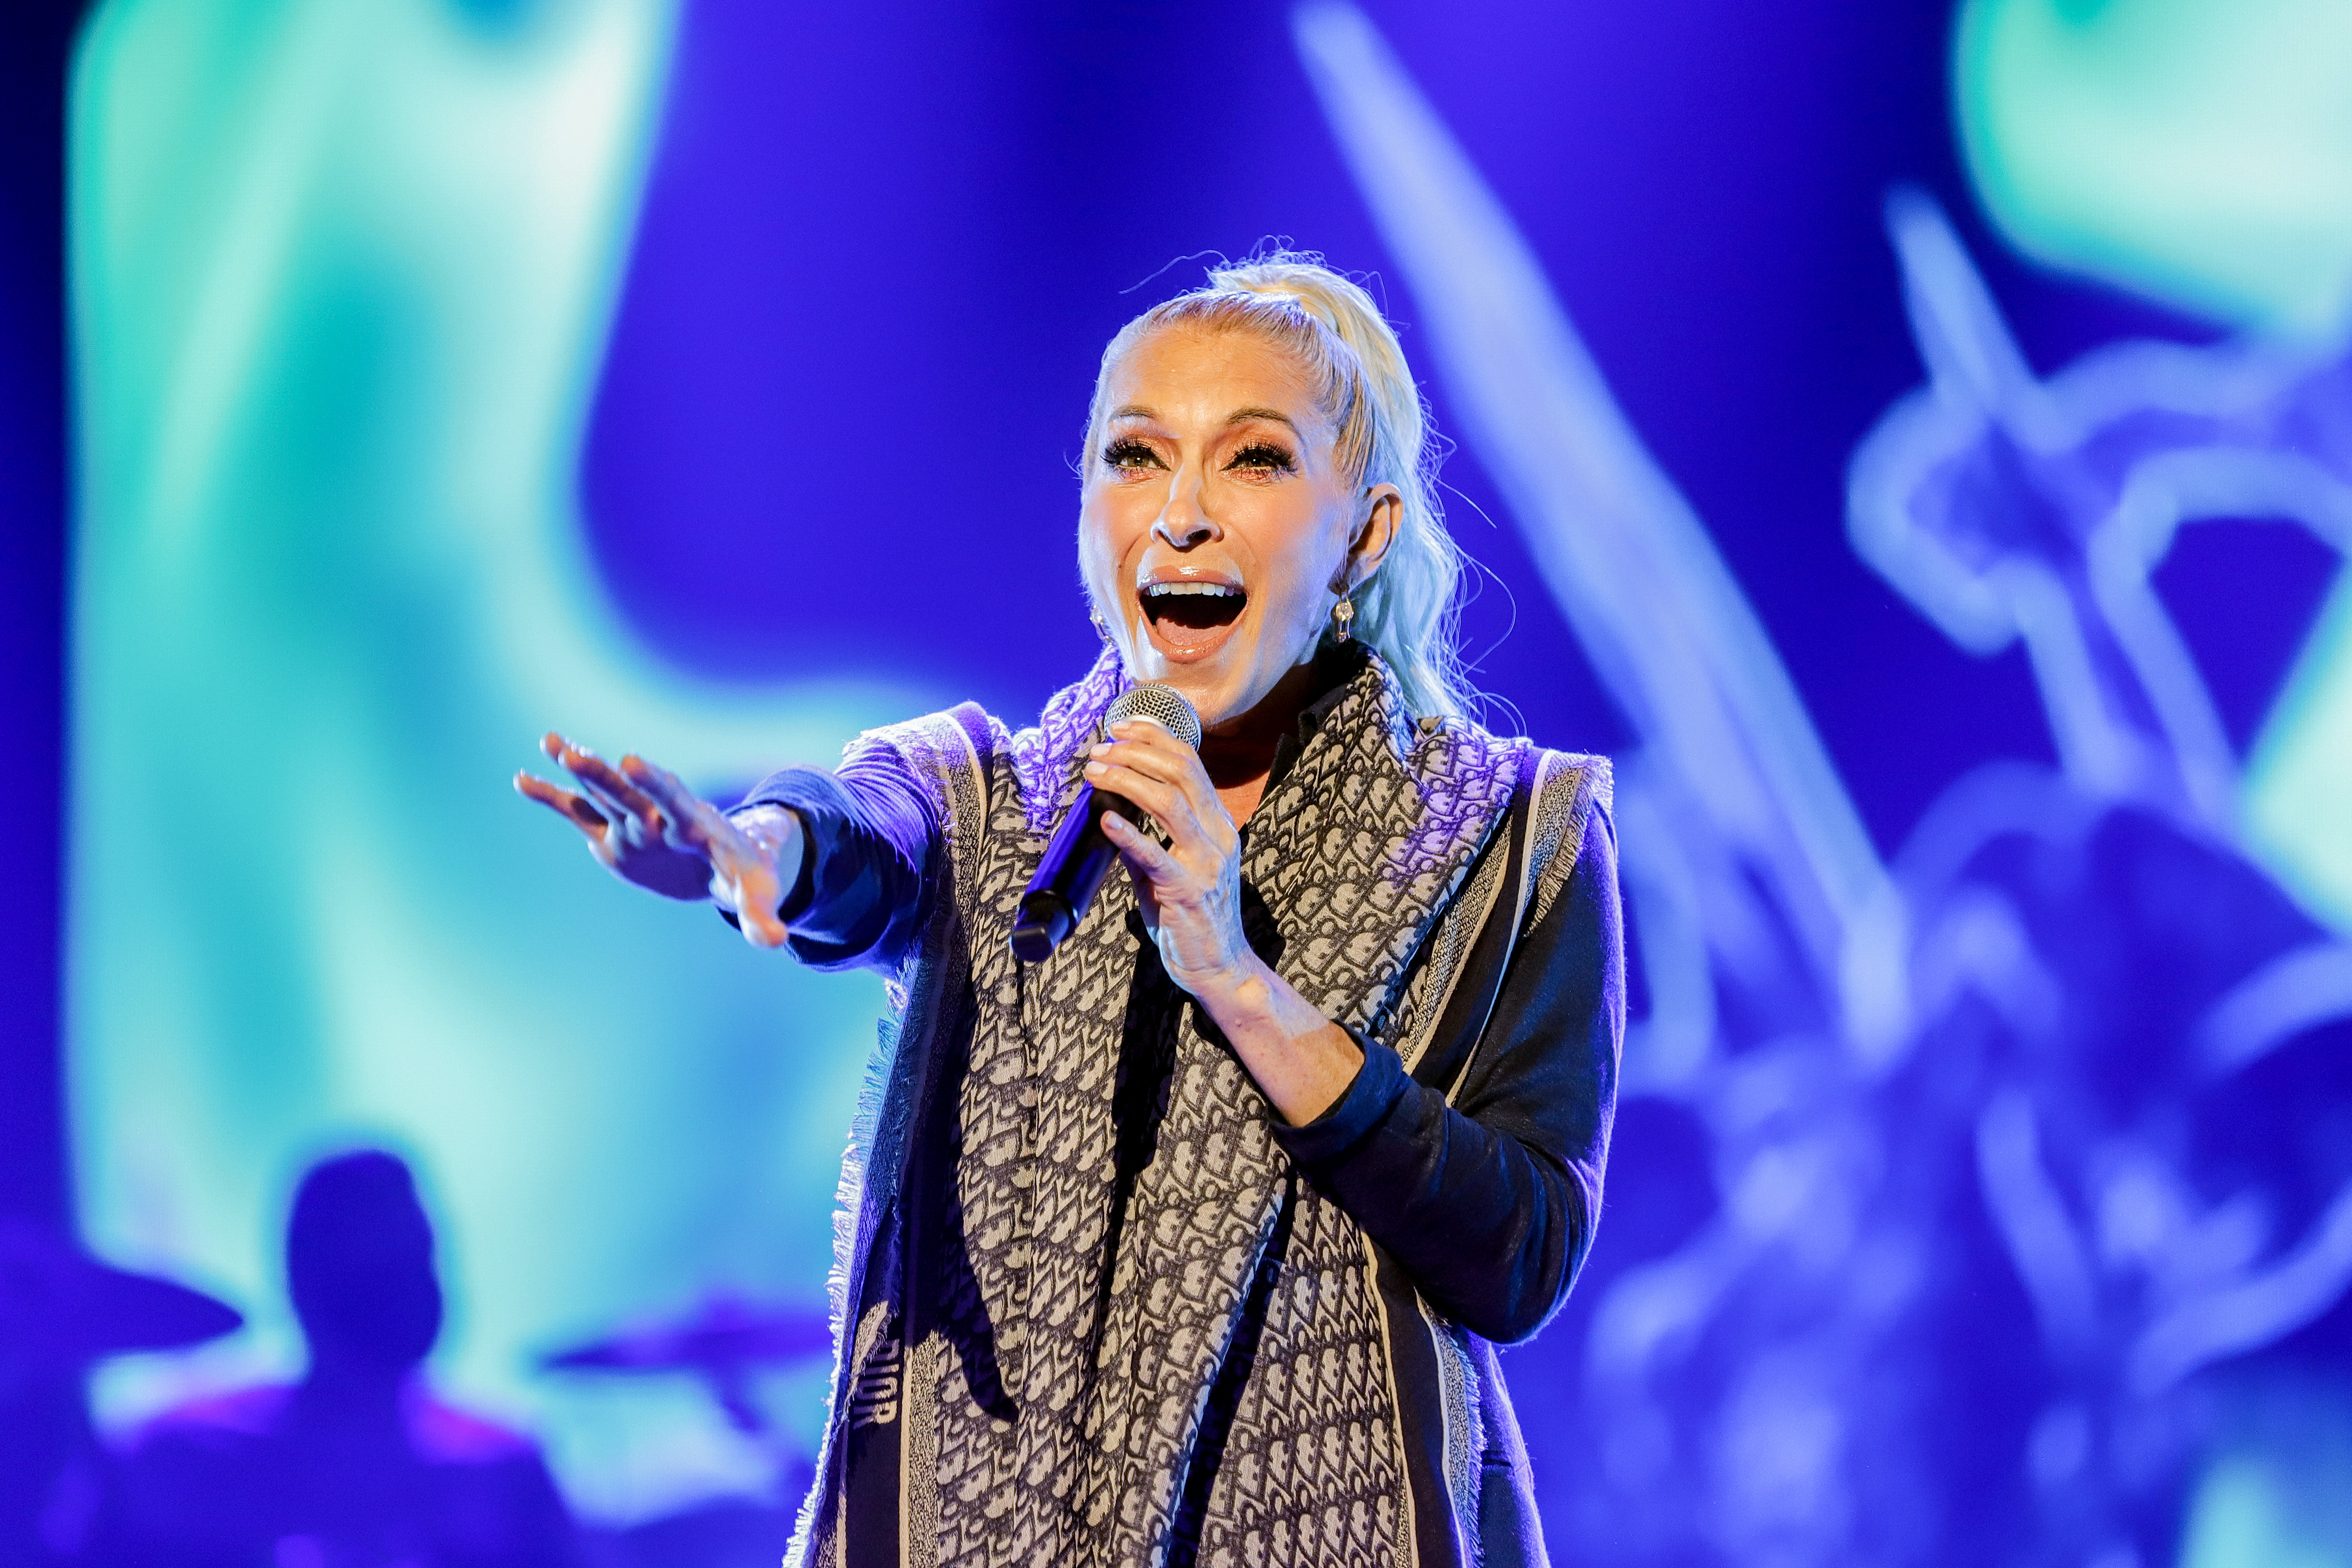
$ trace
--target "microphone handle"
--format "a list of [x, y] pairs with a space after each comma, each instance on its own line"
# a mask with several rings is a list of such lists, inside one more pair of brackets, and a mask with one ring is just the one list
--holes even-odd
[[1012, 951], [1022, 963], [1034, 963], [1050, 955], [1083, 919], [1103, 880], [1118, 860], [1118, 852], [1102, 832], [1099, 821], [1105, 810], [1114, 811], [1131, 823], [1140, 824], [1144, 812], [1121, 795], [1096, 792], [1091, 784], [1084, 785], [1053, 837], [1020, 903], [1011, 935]]

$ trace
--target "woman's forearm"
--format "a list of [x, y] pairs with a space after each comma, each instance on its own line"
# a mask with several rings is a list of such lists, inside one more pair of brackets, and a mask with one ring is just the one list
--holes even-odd
[[[1411, 1081], [1391, 1053], [1382, 1049], [1379, 1081], [1357, 1082], [1371, 1069], [1362, 1047], [1258, 961], [1228, 981], [1193, 993], [1285, 1123], [1276, 1136], [1308, 1159], [1319, 1180], [1370, 1234], [1396, 1255], [1418, 1286], [1445, 1310], [1489, 1337], [1513, 1342], [1532, 1331], [1555, 1308], [1589, 1230], [1591, 1203], [1555, 1167], [1507, 1135], [1487, 1129], [1445, 1105], [1443, 1096]], [[1331, 1159], [1313, 1158], [1332, 1143]]]
[[936, 814], [919, 782], [896, 754], [877, 746], [853, 751], [837, 771], [792, 767], [769, 777], [729, 815], [746, 832], [776, 832], [789, 823], [799, 851], [777, 915], [790, 927], [792, 950], [803, 962], [818, 968], [894, 967], [917, 932], [927, 865], [938, 833]]
[[1575, 873], [1555, 903], [1518, 943], [1498, 997], [1472, 1041], [1432, 1042], [1441, 1062], [1436, 1085], [1416, 1081], [1392, 1049], [1378, 1045], [1345, 1096], [1310, 1126], [1276, 1129], [1276, 1136], [1317, 1184], [1401, 1265], [1432, 1305], [1486, 1338], [1512, 1343], [1535, 1331], [1559, 1306], [1589, 1248], [1599, 1216], [1623, 1016], [1622, 934], [1616, 889], [1613, 834], [1602, 809], [1590, 818]]
[[1195, 1000], [1211, 1017], [1279, 1115], [1292, 1126], [1303, 1126], [1319, 1117], [1343, 1096], [1365, 1060], [1353, 1038], [1253, 954], [1230, 977], [1195, 991]]

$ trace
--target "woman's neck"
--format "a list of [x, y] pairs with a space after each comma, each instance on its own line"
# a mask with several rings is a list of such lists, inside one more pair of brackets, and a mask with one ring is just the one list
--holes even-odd
[[1315, 699], [1320, 683], [1318, 661], [1311, 659], [1288, 670], [1276, 687], [1249, 710], [1203, 734], [1200, 751], [1202, 763], [1223, 805], [1237, 825], [1246, 822], [1261, 801], [1281, 742], [1295, 733], [1301, 710]]

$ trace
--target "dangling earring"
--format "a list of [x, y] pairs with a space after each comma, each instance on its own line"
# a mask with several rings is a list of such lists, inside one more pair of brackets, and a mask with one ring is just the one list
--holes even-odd
[[1355, 614], [1351, 600], [1343, 596], [1336, 604], [1332, 612], [1332, 617], [1335, 626], [1335, 639], [1338, 643], [1344, 644], [1349, 641], [1351, 637], [1351, 624]]
[[1098, 608], [1089, 605], [1089, 618], [1100, 639], [1107, 644], [1111, 642], [1111, 636], [1108, 626]]

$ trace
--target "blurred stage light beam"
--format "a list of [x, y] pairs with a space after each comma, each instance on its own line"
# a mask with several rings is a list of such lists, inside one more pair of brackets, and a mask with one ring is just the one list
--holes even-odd
[[[1900, 1034], [1899, 952], [1900, 910], [1853, 806], [1767, 635], [1699, 521], [1623, 418], [1524, 238], [1367, 18], [1340, 0], [1314, 0], [1294, 11], [1294, 34], [1328, 121], [1391, 255], [1400, 261], [1452, 404], [1596, 672], [1642, 737], [1643, 760], [1619, 786], [1631, 796], [1654, 770], [1664, 788], [1696, 809], [1674, 815], [1715, 933], [1787, 922], [1822, 994], [1841, 999], [1855, 1038], [1887, 1039]], [[1770, 889], [1775, 914], [1754, 909], [1742, 867]], [[1643, 842], [1628, 838], [1628, 876], [1644, 879]], [[1690, 843], [1694, 819], [1708, 825], [1713, 843]]]

